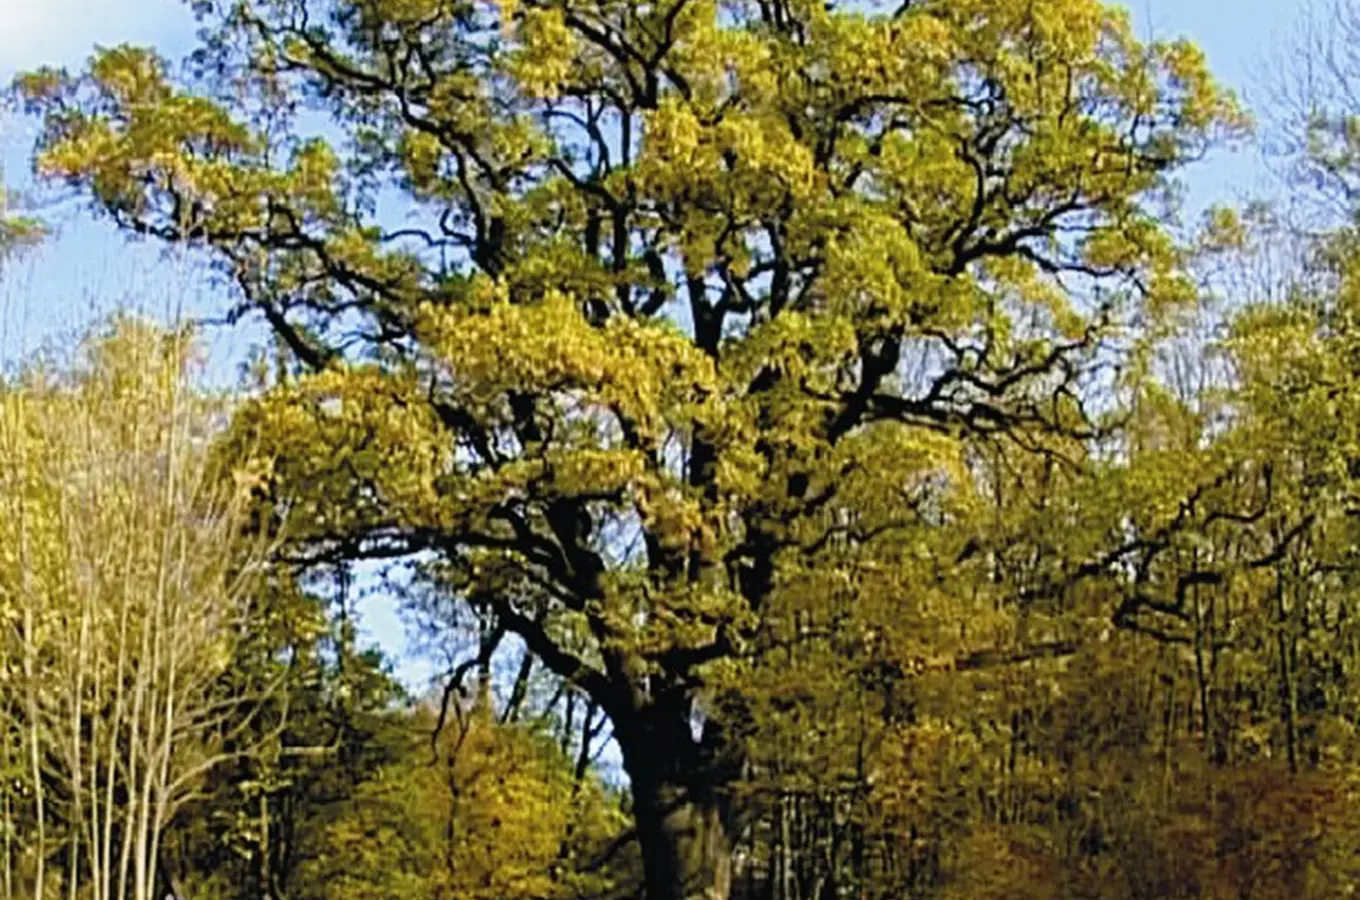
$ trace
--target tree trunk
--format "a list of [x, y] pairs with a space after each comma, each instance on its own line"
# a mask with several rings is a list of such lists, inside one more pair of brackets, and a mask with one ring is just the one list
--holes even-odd
[[694, 734], [691, 702], [679, 694], [654, 702], [614, 725], [633, 793], [634, 819], [643, 862], [646, 900], [728, 900], [731, 891], [734, 824], [730, 787], [741, 767], [734, 763], [722, 729], [713, 719], [704, 724], [701, 739]]
[[638, 783], [633, 784], [636, 822], [643, 860], [647, 900], [729, 900], [731, 886], [731, 841], [723, 802], [710, 790], [695, 791], [678, 785]]

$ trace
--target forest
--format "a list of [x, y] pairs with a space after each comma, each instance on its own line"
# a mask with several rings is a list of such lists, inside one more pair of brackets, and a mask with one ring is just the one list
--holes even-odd
[[[6, 95], [36, 132], [31, 177], [135, 242], [203, 260], [224, 303], [214, 327], [262, 334], [229, 383], [208, 377], [206, 323], [117, 312], [0, 370], [0, 900], [1306, 900], [1355, 896], [1360, 885], [1360, 281], [1360, 2], [1310, 8], [1248, 98], [1220, 83], [1194, 42], [1143, 36], [1130, 10], [1100, 0], [191, 0], [199, 42], [183, 59], [132, 44], [96, 48], [85, 67], [24, 71]], [[397, 608], [443, 666], [428, 691], [401, 682], [393, 653], [363, 638], [359, 597]], [[1226, 148], [1265, 155], [1276, 183], [1271, 196], [1187, 201], [1186, 174]], [[50, 223], [17, 201], [0, 204], [0, 266], [43, 251]]]

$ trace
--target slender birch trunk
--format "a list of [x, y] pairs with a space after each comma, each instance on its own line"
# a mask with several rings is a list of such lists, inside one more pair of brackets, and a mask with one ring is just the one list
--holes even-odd
[[[22, 708], [22, 733], [6, 732], [5, 760], [20, 750], [32, 790], [34, 893], [40, 898], [58, 883], [67, 900], [152, 900], [163, 892], [165, 831], [201, 779], [220, 763], [252, 751], [227, 748], [248, 729], [266, 697], [225, 697], [220, 686], [242, 628], [265, 547], [242, 542], [244, 485], [230, 473], [214, 470], [210, 452], [215, 406], [191, 388], [186, 341], [131, 321], [118, 321], [106, 336], [88, 343], [71, 371], [39, 370], [0, 391], [0, 511], [0, 539], [18, 550], [8, 569], [0, 566], [0, 599], [15, 598], [10, 626], [19, 668], [17, 687], [0, 684], [0, 701]], [[19, 881], [13, 840], [7, 827], [3, 887], [10, 900]], [[64, 845], [49, 846], [50, 798], [61, 797]], [[17, 814], [7, 788], [0, 809], [5, 823]], [[62, 786], [54, 795], [45, 788], [50, 779]]]

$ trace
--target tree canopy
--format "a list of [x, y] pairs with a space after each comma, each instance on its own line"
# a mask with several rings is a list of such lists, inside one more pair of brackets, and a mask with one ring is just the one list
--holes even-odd
[[[1349, 747], [1350, 549], [1355, 447], [1351, 252], [1343, 235], [1332, 242], [1326, 293], [1224, 316], [1204, 339], [1206, 261], [1245, 267], [1249, 226], [1223, 212], [1198, 231], [1178, 221], [1179, 172], [1247, 122], [1190, 42], [1138, 40], [1125, 12], [1094, 0], [918, 0], [899, 4], [729, 0], [478, 2], [451, 0], [197, 0], [204, 40], [181, 72], [147, 48], [102, 49], [82, 73], [44, 69], [20, 77], [17, 89], [45, 124], [35, 162], [42, 177], [76, 187], [127, 233], [205, 250], [235, 292], [234, 317], [262, 316], [285, 357], [268, 386], [239, 405], [217, 451], [235, 464], [259, 463], [254, 526], [282, 541], [281, 562], [305, 569], [377, 560], [406, 562], [426, 602], [453, 604], [478, 622], [477, 651], [459, 675], [515, 652], [525, 654], [501, 723], [469, 730], [523, 806], [496, 818], [524, 853], [472, 866], [491, 881], [445, 883], [457, 896], [550, 894], [567, 882], [525, 888], [547, 859], [608, 838], [599, 804], [583, 838], [571, 810], [596, 787], [513, 726], [536, 665], [588, 708], [578, 747], [588, 761], [595, 714], [606, 715], [622, 756], [648, 900], [729, 898], [758, 867], [772, 898], [890, 895], [945, 886], [949, 896], [1026, 896], [1060, 860], [1068, 896], [1093, 896], [1117, 868], [1131, 897], [1182, 896], [1101, 850], [1114, 840], [1178, 882], [1289, 892], [1346, 870], [1345, 854], [1307, 830], [1334, 822], [1342, 790], [1320, 773], [1323, 754]], [[1280, 844], [1209, 875], [1204, 847], [1276, 805]], [[354, 846], [357, 829], [388, 829], [396, 794], [382, 781], [345, 790], [370, 805], [316, 833], [336, 847]], [[455, 794], [392, 837], [399, 859], [430, 860], [418, 835], [464, 814]], [[1276, 746], [1287, 770], [1231, 768]], [[1171, 795], [1178, 776], [1210, 786], [1206, 798]], [[353, 872], [356, 896], [379, 896], [366, 871]], [[389, 759], [381, 778], [422, 779]], [[1245, 805], [1228, 810], [1213, 798], [1222, 785]], [[473, 837], [447, 852], [487, 856]], [[1119, 819], [1121, 801], [1153, 815]]]

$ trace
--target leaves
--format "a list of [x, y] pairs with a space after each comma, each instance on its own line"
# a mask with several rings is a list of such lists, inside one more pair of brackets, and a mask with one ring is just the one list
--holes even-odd
[[[1054, 872], [1077, 894], [1118, 875], [1130, 896], [1160, 896], [1135, 863], [1146, 856], [1188, 879], [1201, 877], [1152, 825], [1206, 847], [1221, 807], [1177, 812], [1166, 799], [1192, 769], [1281, 748], [1293, 768], [1341, 703], [1304, 710], [1305, 683], [1345, 695], [1340, 603], [1351, 457], [1347, 320], [1291, 308], [1249, 312], [1215, 351], [1233, 374], [1214, 390], [1187, 390], [1170, 375], [1185, 323], [1199, 313], [1195, 265], [1241, 238], [1221, 219], [1196, 243], [1172, 229], [1178, 170], [1246, 122], [1189, 43], [1138, 41], [1125, 13], [1092, 0], [944, 0], [887, 8], [818, 3], [444, 2], [440, 0], [247, 0], [202, 6], [205, 44], [183, 79], [148, 50], [104, 50], [84, 74], [33, 73], [18, 88], [45, 122], [38, 171], [79, 189], [127, 231], [206, 248], [238, 289], [237, 315], [261, 315], [287, 356], [279, 379], [238, 409], [219, 458], [251, 461], [259, 522], [289, 521], [288, 561], [308, 565], [405, 560], [429, 603], [476, 652], [450, 670], [491, 672], [509, 634], [573, 697], [610, 718], [629, 780], [649, 896], [724, 895], [734, 850], [778, 898], [836, 893], [1055, 897]], [[360, 896], [428, 890], [436, 822], [455, 825], [441, 889], [458, 896], [545, 896], [564, 889], [573, 812], [559, 760], [525, 750], [534, 740], [478, 720], [444, 782], [388, 765], [325, 834], [336, 850], [315, 871]], [[400, 872], [381, 878], [371, 836], [392, 848]], [[1120, 802], [1143, 818], [1112, 822]], [[327, 868], [353, 855], [361, 871]]]

